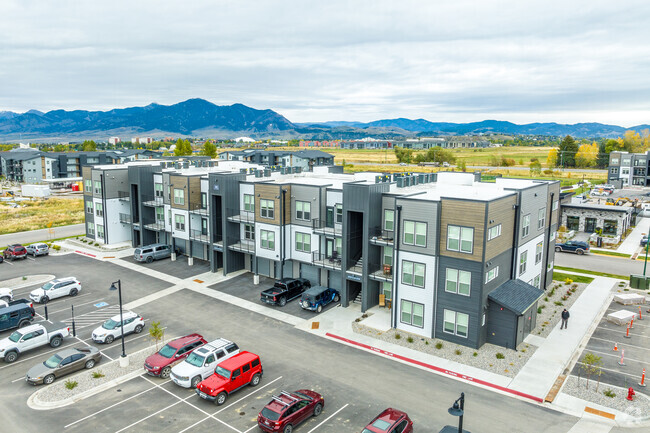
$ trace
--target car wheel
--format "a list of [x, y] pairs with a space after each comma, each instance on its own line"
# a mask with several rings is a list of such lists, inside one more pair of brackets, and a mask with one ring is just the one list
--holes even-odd
[[29, 325], [30, 323], [30, 321], [28, 320], [24, 320], [19, 323], [18, 328], [22, 328]]
[[14, 351], [12, 351], [5, 354], [5, 362], [10, 363], [14, 362], [18, 357], [18, 353]]
[[50, 342], [51, 347], [55, 348], [59, 347], [62, 343], [62, 339], [60, 336], [56, 336], [51, 339]]
[[91, 359], [92, 360], [88, 360], [85, 364], [85, 368], [87, 369], [90, 369], [94, 367], [95, 363], [95, 361]]
[[287, 302], [285, 297], [281, 297], [279, 301], [279, 305], [283, 307], [284, 306], [285, 306]]
[[254, 387], [258, 385], [260, 382], [261, 378], [260, 374], [254, 374], [250, 382], [250, 385]]
[[319, 416], [322, 412], [322, 406], [320, 403], [315, 406], [313, 414], [315, 417]]
[[334, 302], [337, 303], [340, 301], [340, 295], [338, 294], [337, 293], [334, 297]]
[[112, 343], [114, 341], [114, 337], [112, 335], [108, 335], [105, 339], [105, 343], [108, 344]]
[[283, 431], [283, 433], [292, 433], [293, 431], [293, 426], [291, 424], [287, 424], [289, 425], [286, 425]]
[[198, 385], [201, 381], [201, 377], [199, 376], [197, 376], [193, 378], [191, 382], [191, 388], [197, 388]]
[[584, 253], [584, 251], [580, 249], [576, 250], [576, 253], [579, 255], [583, 255]]
[[44, 377], [43, 382], [44, 384], [48, 385], [54, 382], [55, 378], [55, 376], [51, 374]]
[[147, 256], [146, 263], [148, 263], [149, 264], [153, 262], [153, 257], [149, 256], [148, 258]]
[[138, 334], [142, 332], [143, 328], [143, 326], [141, 325], [137, 325], [134, 330], [134, 333]]
[[323, 306], [319, 304], [317, 307], [317, 311], [318, 313], [322, 312], [323, 307], [321, 307]]
[[76, 296], [78, 294], [78, 290], [75, 288], [71, 290], [69, 294], [72, 297]]
[[171, 367], [166, 367], [164, 368], [163, 368], [160, 374], [160, 377], [164, 379], [165, 379], [169, 378], [171, 371]]
[[555, 251], [557, 252], [561, 252], [562, 251], [561, 247], [555, 247]]
[[43, 304], [47, 304], [49, 302], [49, 298], [47, 296], [43, 296], [40, 301]]
[[218, 405], [222, 405], [226, 402], [227, 398], [227, 396], [226, 392], [221, 392], [217, 397], [215, 401], [216, 404]]

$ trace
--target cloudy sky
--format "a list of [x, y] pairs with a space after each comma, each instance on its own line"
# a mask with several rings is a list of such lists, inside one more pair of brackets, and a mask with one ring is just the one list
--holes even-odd
[[224, 106], [239, 102], [257, 108], [272, 108], [295, 122], [339, 120], [365, 121], [401, 117], [460, 122], [495, 119], [524, 123], [542, 121], [569, 123], [594, 121], [629, 126], [650, 122], [650, 3], [646, 1], [465, 0], [323, 1], [294, 0], [90, 1], [1, 0], [0, 5], [0, 110], [107, 109], [152, 103], [171, 104], [197, 96]]

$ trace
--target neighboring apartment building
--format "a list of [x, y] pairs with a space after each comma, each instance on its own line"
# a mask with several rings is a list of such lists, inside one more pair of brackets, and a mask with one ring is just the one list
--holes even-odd
[[317, 166], [329, 166], [334, 165], [334, 156], [325, 152], [318, 150], [285, 151], [254, 149], [248, 149], [241, 151], [226, 151], [219, 154], [219, 160], [239, 161], [243, 161], [266, 166], [293, 167], [300, 167], [304, 170], [308, 171]]
[[[101, 193], [109, 200], [129, 200], [131, 222], [114, 237], [105, 220], [102, 230], [106, 243], [125, 238], [130, 231], [133, 247], [162, 241], [172, 244], [175, 250], [190, 257], [209, 261], [212, 271], [226, 274], [243, 269], [274, 278], [299, 276], [340, 291], [342, 306], [359, 301], [362, 312], [377, 305], [382, 294], [391, 306], [391, 327], [478, 348], [487, 342], [513, 348], [535, 327], [537, 302], [551, 282], [558, 216], [559, 182], [498, 178], [495, 183], [478, 182], [472, 173], [419, 174], [408, 176], [372, 173], [340, 174], [331, 172], [332, 167], [316, 167], [312, 173], [283, 173], [249, 169], [231, 162], [212, 169], [182, 171], [152, 164], [136, 163], [121, 167], [95, 168], [84, 174], [84, 182], [116, 182], [120, 187], [105, 186]], [[120, 213], [123, 208], [115, 203], [113, 213]]]
[[650, 150], [643, 153], [632, 153], [617, 151], [612, 151], [609, 156], [608, 179], [608, 183], [613, 184], [619, 188], [626, 186], [636, 186], [641, 187], [650, 186]]

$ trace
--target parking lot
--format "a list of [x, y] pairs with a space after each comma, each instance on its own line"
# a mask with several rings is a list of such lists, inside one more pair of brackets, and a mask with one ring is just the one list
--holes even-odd
[[183, 256], [173, 262], [170, 258], [154, 261], [148, 264], [136, 261], [133, 256], [128, 256], [121, 259], [129, 263], [137, 264], [141, 266], [145, 266], [149, 269], [181, 279], [186, 279], [210, 271], [210, 263], [207, 261], [196, 259], [193, 260], [193, 265], [189, 267], [187, 257]]

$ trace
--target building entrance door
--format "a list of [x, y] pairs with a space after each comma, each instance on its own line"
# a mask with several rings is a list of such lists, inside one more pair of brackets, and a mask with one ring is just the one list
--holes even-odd
[[585, 230], [583, 230], [587, 233], [594, 233], [596, 228], [596, 218], [586, 218], [585, 221]]

